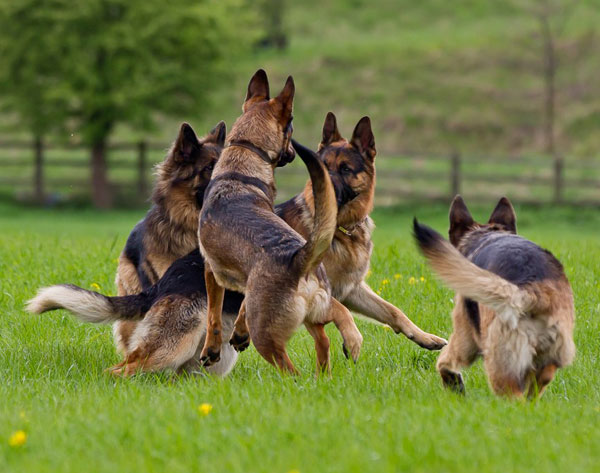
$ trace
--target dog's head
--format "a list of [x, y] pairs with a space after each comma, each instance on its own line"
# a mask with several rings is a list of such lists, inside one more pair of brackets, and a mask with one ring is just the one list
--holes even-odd
[[319, 155], [329, 171], [336, 194], [338, 206], [338, 225], [352, 225], [365, 218], [372, 211], [375, 183], [375, 161], [376, 151], [374, 138], [369, 117], [363, 117], [357, 124], [349, 141], [343, 138], [338, 129], [335, 115], [329, 111], [324, 122], [322, 140], [318, 148]]
[[204, 192], [210, 180], [214, 166], [218, 159], [225, 143], [226, 129], [225, 123], [221, 121], [203, 138], [199, 139], [190, 125], [186, 123], [182, 124], [178, 135], [165, 160], [157, 167], [157, 183], [154, 195], [155, 202], [178, 202], [187, 206], [192, 206], [198, 209], [202, 207]]
[[498, 231], [516, 234], [517, 230], [516, 225], [516, 215], [513, 207], [508, 198], [502, 197], [499, 201], [486, 224], [480, 224], [473, 219], [464, 201], [460, 195], [456, 195], [451, 205], [449, 215], [450, 224], [449, 233], [450, 242], [457, 248], [465, 237], [475, 231], [479, 233], [484, 233]]
[[292, 76], [288, 77], [284, 87], [278, 96], [271, 98], [268, 79], [265, 71], [261, 69], [254, 74], [249, 83], [245, 100], [242, 107], [243, 113], [237, 120], [233, 126], [229, 138], [229, 142], [240, 141], [248, 141], [258, 148], [266, 152], [276, 166], [280, 167], [292, 161], [296, 155], [291, 140], [293, 130], [292, 123], [293, 102], [295, 91], [295, 86]]

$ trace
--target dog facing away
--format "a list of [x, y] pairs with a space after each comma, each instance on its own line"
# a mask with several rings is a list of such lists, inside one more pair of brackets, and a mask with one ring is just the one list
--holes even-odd
[[561, 264], [551, 253], [528, 240], [516, 235], [516, 215], [510, 202], [504, 197], [499, 202], [486, 225], [475, 222], [461, 197], [456, 196], [450, 210], [450, 243], [431, 228], [414, 221], [414, 234], [419, 247], [439, 277], [456, 292], [455, 305], [452, 316], [454, 329], [449, 342], [438, 357], [437, 368], [445, 386], [464, 393], [461, 369], [471, 364], [481, 354], [491, 387], [496, 394], [510, 397], [541, 396], [559, 368], [571, 364], [575, 354], [573, 338], [574, 308], [572, 291]]
[[356, 360], [363, 339], [348, 310], [331, 296], [329, 283], [320, 260], [329, 247], [335, 231], [337, 210], [334, 190], [326, 169], [314, 153], [298, 145], [294, 146], [307, 166], [312, 183], [315, 206], [315, 225], [307, 241], [274, 213], [274, 169], [280, 160], [290, 161], [295, 153], [291, 145], [292, 106], [295, 89], [293, 79], [289, 77], [281, 93], [275, 98], [270, 97], [268, 80], [265, 72], [259, 69], [250, 81], [242, 114], [233, 126], [206, 193], [200, 217], [199, 234], [200, 249], [206, 264], [205, 278], [208, 296], [208, 328], [206, 341], [201, 358], [208, 365], [219, 359], [222, 331], [220, 319], [224, 288], [245, 293], [245, 300], [240, 314], [246, 318], [250, 337], [257, 350], [266, 360], [285, 372], [297, 373], [287, 354], [286, 343], [302, 322], [315, 340], [318, 369], [329, 370], [329, 340], [323, 327], [333, 320], [342, 334], [346, 348]]
[[[375, 225], [369, 215], [373, 207], [375, 184], [375, 141], [369, 117], [363, 117], [357, 124], [349, 141], [343, 138], [338, 129], [335, 114], [328, 112], [323, 127], [322, 139], [318, 147], [319, 158], [325, 164], [334, 186], [338, 210], [336, 228], [332, 242], [323, 257], [323, 263], [335, 298], [348, 308], [367, 317], [388, 325], [397, 333], [402, 333], [420, 346], [432, 350], [439, 350], [447, 343], [444, 339], [423, 331], [416, 325], [399, 309], [376, 294], [364, 280], [368, 271], [373, 244], [370, 238]], [[275, 207], [276, 213], [307, 240], [315, 224], [315, 209], [311, 181], [308, 181], [303, 192], [286, 202]]]
[[[116, 279], [117, 291], [120, 296], [136, 294], [149, 288], [158, 281], [173, 262], [189, 253], [198, 246], [197, 237], [198, 216], [206, 188], [225, 141], [226, 127], [224, 122], [219, 122], [211, 132], [199, 140], [191, 126], [186, 123], [182, 123], [178, 136], [164, 161], [158, 165], [156, 173], [157, 181], [152, 195], [153, 205], [144, 218], [134, 227], [120, 256]], [[118, 350], [126, 356], [129, 351], [128, 344], [136, 322], [128, 321], [119, 321], [114, 324], [114, 335]]]
[[[85, 322], [98, 323], [111, 323], [117, 321], [137, 321], [129, 338], [127, 355], [123, 361], [108, 370], [115, 375], [130, 376], [139, 371], [151, 372], [167, 370], [192, 372], [200, 368], [199, 359], [206, 335], [206, 288], [204, 284], [204, 262], [197, 248], [187, 255], [175, 261], [156, 284], [136, 295], [110, 297], [72, 285], [58, 285], [40, 289], [37, 295], [27, 303], [27, 311], [38, 314], [57, 309], [66, 309]], [[227, 291], [223, 308], [223, 331], [226, 336], [230, 336], [243, 299], [243, 294]], [[225, 376], [232, 370], [237, 358], [237, 351], [227, 342], [221, 349], [222, 355], [219, 362], [207, 368], [209, 373]]]

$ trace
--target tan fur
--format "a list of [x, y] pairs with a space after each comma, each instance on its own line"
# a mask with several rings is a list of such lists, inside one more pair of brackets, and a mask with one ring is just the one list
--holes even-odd
[[[335, 197], [326, 170], [313, 154], [301, 155], [306, 164], [315, 187], [317, 211], [312, 236], [304, 240], [273, 212], [274, 186], [274, 168], [278, 156], [289, 156], [293, 151], [290, 147], [291, 131], [289, 127], [294, 89], [293, 80], [289, 78], [281, 94], [270, 100], [266, 74], [261, 70], [256, 73], [250, 82], [242, 114], [235, 123], [228, 138], [230, 145], [223, 152], [213, 174], [213, 180], [201, 213], [199, 233], [200, 248], [206, 262], [206, 281], [209, 304], [209, 327], [202, 358], [208, 365], [218, 358], [222, 341], [220, 317], [223, 287], [245, 293], [244, 311], [240, 311], [237, 324], [241, 325], [245, 317], [252, 340], [258, 352], [268, 361], [285, 372], [297, 373], [284, 346], [300, 324], [305, 323], [314, 339], [320, 370], [328, 371], [328, 340], [321, 326], [340, 317], [339, 311], [333, 309], [328, 282], [319, 261], [331, 242], [335, 228]], [[348, 332], [342, 335], [353, 343], [353, 354], [358, 352], [354, 345], [360, 345], [362, 338], [353, 322], [349, 325], [340, 321], [339, 326]], [[234, 144], [242, 140], [267, 153], [273, 163], [267, 163], [256, 152]], [[247, 183], [248, 178], [260, 182], [271, 191], [266, 194], [262, 188]], [[233, 173], [245, 178], [227, 178]], [[281, 243], [268, 240], [275, 235]], [[295, 248], [294, 253], [286, 253], [287, 248]]]
[[[199, 207], [196, 196], [197, 189], [207, 185], [210, 178], [210, 172], [199, 172], [204, 168], [216, 162], [220, 154], [226, 126], [221, 122], [206, 136], [197, 141], [201, 149], [196, 160], [185, 161], [180, 157], [184, 124], [178, 138], [171, 147], [164, 161], [156, 166], [156, 183], [152, 194], [153, 206], [145, 218], [146, 230], [143, 236], [145, 259], [139, 264], [147, 276], [150, 284], [156, 283], [175, 260], [189, 253], [198, 246], [197, 233]], [[115, 283], [120, 296], [140, 293], [143, 288], [138, 272], [124, 251], [120, 254]], [[118, 351], [127, 356], [129, 349], [128, 344], [137, 322], [127, 321], [119, 321], [114, 324], [113, 332]]]
[[[497, 395], [510, 397], [541, 396], [558, 368], [571, 364], [575, 355], [575, 347], [573, 342], [574, 306], [571, 288], [559, 264], [553, 266], [553, 272], [543, 278], [518, 286], [491, 272], [477, 266], [438, 234], [415, 223], [415, 234], [423, 252], [434, 270], [445, 283], [456, 291], [455, 306], [452, 315], [454, 329], [448, 345], [442, 350], [437, 362], [437, 368], [445, 386], [464, 392], [461, 370], [474, 362], [478, 356], [483, 356], [490, 386]], [[468, 258], [473, 258], [482, 248], [481, 235], [486, 235], [486, 244], [516, 231], [514, 211], [506, 198], [501, 199], [487, 226], [473, 221], [461, 198], [457, 197], [452, 205], [450, 235], [458, 249], [467, 248], [468, 242], [474, 242]], [[466, 305], [466, 299], [476, 302], [478, 317], [477, 325], [471, 321]], [[554, 258], [546, 253], [545, 258]]]
[[[323, 138], [318, 148], [322, 160], [328, 169], [333, 172], [339, 169], [343, 163], [356, 167], [356, 154], [362, 156], [361, 164], [364, 168], [355, 175], [349, 175], [345, 180], [356, 194], [355, 198], [341, 206], [338, 211], [336, 224], [349, 231], [349, 236], [341, 230], [336, 231], [332, 241], [322, 260], [332, 287], [332, 295], [350, 309], [366, 317], [388, 325], [397, 333], [402, 333], [408, 338], [423, 347], [429, 349], [439, 349], [447, 343], [444, 339], [428, 333], [419, 328], [398, 308], [386, 301], [374, 292], [365, 281], [369, 267], [372, 248], [371, 236], [375, 226], [368, 214], [372, 211], [376, 178], [374, 141], [370, 147], [364, 148], [359, 137], [370, 131], [370, 123], [364, 117], [359, 123], [350, 141], [345, 140], [338, 130], [334, 115], [330, 112], [327, 116], [323, 129]], [[314, 223], [314, 205], [311, 181], [308, 181], [302, 193], [295, 197], [280, 215], [289, 225], [306, 238], [310, 236]]]

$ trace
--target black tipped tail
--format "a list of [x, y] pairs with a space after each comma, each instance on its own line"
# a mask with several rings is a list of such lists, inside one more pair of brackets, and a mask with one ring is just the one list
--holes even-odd
[[422, 252], [427, 252], [435, 249], [441, 245], [445, 240], [440, 234], [431, 228], [425, 225], [419, 223], [416, 216], [413, 221], [413, 235], [418, 245]]

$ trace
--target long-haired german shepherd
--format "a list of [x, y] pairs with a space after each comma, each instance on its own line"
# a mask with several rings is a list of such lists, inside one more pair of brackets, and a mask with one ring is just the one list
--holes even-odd
[[[134, 295], [110, 297], [72, 285], [58, 285], [40, 289], [38, 293], [27, 305], [27, 310], [37, 314], [56, 309], [66, 309], [85, 322], [98, 323], [109, 323], [117, 321], [136, 321], [130, 336], [127, 352], [123, 361], [109, 370], [115, 375], [130, 376], [139, 371], [153, 372], [170, 369], [177, 371], [194, 371], [200, 367], [199, 358], [206, 335], [206, 289], [204, 283], [204, 261], [196, 248], [190, 253], [174, 262], [159, 281], [148, 289]], [[227, 290], [223, 310], [223, 329], [226, 336], [230, 336], [244, 296]], [[219, 362], [208, 368], [209, 372], [224, 376], [232, 369], [237, 358], [237, 353], [229, 343], [225, 343], [221, 349], [222, 356]]]
[[[187, 122], [182, 124], [178, 136], [164, 161], [156, 167], [157, 181], [152, 195], [153, 205], [144, 218], [134, 227], [120, 256], [116, 279], [117, 291], [120, 296], [137, 294], [155, 284], [174, 261], [186, 255], [198, 247], [197, 236], [198, 216], [205, 190], [224, 144], [226, 133], [225, 122], [219, 122], [211, 132], [200, 140]], [[119, 321], [114, 324], [115, 341], [120, 352], [127, 354], [129, 338], [135, 327], [135, 322]]]
[[[372, 248], [371, 235], [375, 225], [368, 214], [372, 211], [375, 185], [375, 141], [369, 117], [363, 117], [357, 124], [349, 141], [343, 138], [338, 129], [335, 115], [329, 111], [324, 122], [322, 139], [318, 147], [319, 158], [326, 166], [334, 187], [338, 210], [336, 228], [331, 245], [323, 257], [323, 263], [335, 298], [351, 310], [390, 326], [397, 333], [401, 333], [422, 347], [433, 350], [442, 348], [446, 343], [444, 339], [425, 332], [418, 327], [400, 310], [377, 295], [364, 280], [368, 271]], [[305, 238], [309, 238], [315, 223], [315, 208], [310, 180], [302, 193], [276, 207], [276, 213]]]
[[221, 311], [224, 287], [245, 293], [244, 308], [251, 339], [258, 352], [269, 362], [287, 372], [296, 373], [295, 369], [286, 352], [286, 343], [300, 324], [304, 323], [315, 340], [319, 369], [329, 369], [329, 340], [324, 330], [325, 323], [335, 321], [353, 358], [358, 356], [362, 338], [348, 310], [332, 298], [328, 280], [320, 260], [329, 247], [335, 231], [337, 210], [334, 190], [325, 167], [313, 152], [296, 144], [294, 146], [307, 166], [311, 178], [315, 211], [314, 227], [306, 240], [274, 213], [274, 169], [281, 160], [290, 161], [294, 155], [291, 140], [292, 107], [295, 89], [293, 79], [289, 77], [281, 93], [275, 98], [270, 97], [268, 80], [265, 72], [259, 69], [250, 81], [242, 114], [233, 126], [206, 193], [200, 217], [199, 234], [200, 248], [206, 263], [205, 277], [208, 296], [208, 332], [201, 359], [208, 365], [218, 359], [222, 342]]
[[450, 210], [450, 243], [432, 229], [414, 221], [414, 235], [421, 250], [437, 274], [448, 286], [456, 291], [455, 306], [452, 316], [454, 329], [449, 342], [440, 355], [436, 365], [445, 386], [464, 393], [464, 384], [460, 371], [482, 354], [491, 387], [496, 394], [519, 397], [525, 393], [530, 397], [541, 395], [554, 376], [557, 368], [571, 364], [575, 354], [573, 338], [574, 310], [572, 291], [561, 264], [551, 253], [528, 240], [516, 235], [516, 215], [510, 202], [504, 197], [499, 202], [486, 225], [475, 222], [461, 197], [456, 196]]

